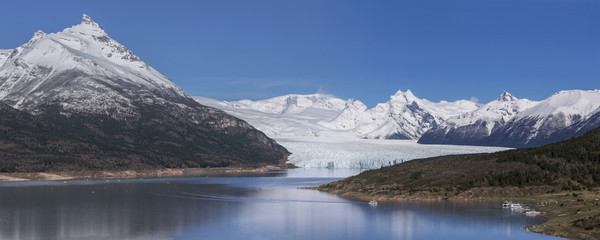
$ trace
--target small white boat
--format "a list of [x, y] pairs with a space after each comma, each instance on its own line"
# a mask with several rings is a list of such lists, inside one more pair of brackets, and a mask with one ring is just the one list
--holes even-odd
[[511, 209], [521, 209], [523, 208], [521, 204], [519, 203], [514, 203], [510, 205]]
[[526, 216], [530, 216], [534, 217], [540, 214], [541, 214], [541, 212], [533, 210], [529, 211], [526, 211], [525, 214]]
[[524, 211], [528, 209], [524, 209], [522, 205], [518, 203], [513, 203], [511, 206], [511, 211], [519, 212], [523, 212]]
[[502, 203], [502, 207], [505, 208], [510, 208], [512, 204], [512, 202], [510, 201], [505, 201]]
[[375, 207], [379, 204], [378, 203], [376, 200], [372, 200], [368, 202], [369, 206], [374, 207]]

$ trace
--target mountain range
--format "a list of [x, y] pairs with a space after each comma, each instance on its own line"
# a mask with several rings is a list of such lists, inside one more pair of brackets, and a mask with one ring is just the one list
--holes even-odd
[[369, 108], [359, 100], [351, 99], [345, 101], [328, 94], [288, 95], [257, 101], [246, 100], [226, 102], [202, 97], [193, 97], [202, 104], [222, 109], [231, 114], [246, 120], [273, 138], [290, 138], [309, 137], [332, 138], [412, 139], [424, 144], [446, 144], [514, 147], [518, 148], [539, 146], [581, 135], [594, 128], [600, 126], [600, 90], [571, 90], [559, 92], [542, 101], [519, 99], [504, 91], [494, 100], [486, 104], [481, 104], [466, 100], [433, 102], [416, 97], [411, 91], [397, 91], [387, 102], [378, 104], [373, 108]]
[[[27, 43], [12, 50], [0, 50], [0, 99], [5, 113], [13, 113], [4, 116], [0, 126], [13, 135], [22, 134], [23, 138], [3, 138], [1, 153], [5, 156], [2, 160], [14, 171], [65, 170], [75, 165], [71, 161], [79, 161], [84, 169], [115, 169], [169, 167], [206, 167], [259, 165], [284, 163], [288, 154], [287, 150], [247, 123], [220, 110], [199, 104], [169, 79], [148, 65], [126, 47], [109, 37], [102, 27], [85, 14], [80, 24], [67, 28], [60, 32], [47, 34], [38, 30]], [[19, 126], [23, 124], [45, 129], [33, 135], [27, 135], [31, 130]], [[70, 158], [84, 155], [89, 157]], [[68, 158], [69, 163], [60, 156]]]
[[291, 140], [302, 138], [336, 139], [411, 139], [427, 144], [450, 144], [525, 147], [537, 146], [580, 135], [600, 125], [600, 90], [571, 90], [559, 92], [540, 102], [515, 97], [506, 92], [490, 103], [482, 104], [466, 100], [434, 102], [416, 97], [410, 90], [397, 92], [385, 102], [369, 108], [357, 99], [344, 100], [328, 94], [288, 95], [258, 101], [244, 100], [227, 102], [201, 97], [191, 97], [169, 79], [147, 64], [126, 47], [110, 37], [98, 23], [85, 14], [81, 23], [56, 33], [36, 32], [28, 42], [14, 49], [0, 50], [0, 146], [0, 171], [36, 171], [85, 169], [100, 170], [170, 167], [174, 168], [193, 167], [252, 166], [283, 164], [290, 153], [271, 138]]

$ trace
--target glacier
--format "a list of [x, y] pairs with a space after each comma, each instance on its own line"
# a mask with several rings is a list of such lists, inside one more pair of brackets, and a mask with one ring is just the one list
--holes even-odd
[[[229, 102], [221, 101], [204, 97], [193, 97], [193, 99], [204, 105], [215, 107], [244, 120], [265, 133], [287, 149], [291, 154], [288, 158], [288, 163], [304, 168], [368, 169], [374, 169], [415, 159], [454, 154], [493, 152], [508, 149], [496, 147], [482, 147], [443, 145], [425, 145], [419, 144], [414, 140], [402, 140], [374, 139], [356, 134], [354, 122], [362, 125], [361, 121], [374, 118], [369, 112], [377, 109], [369, 110], [360, 101], [352, 99], [345, 101], [330, 95], [322, 94], [301, 95], [291, 94], [273, 98], [256, 101], [244, 100]], [[424, 106], [445, 105], [437, 108], [429, 107], [438, 111], [455, 108], [459, 105], [466, 105], [465, 109], [472, 109], [475, 104], [466, 101], [431, 103], [426, 100], [418, 100], [409, 90], [405, 93], [401, 91], [391, 98], [406, 98], [414, 102], [419, 101]], [[350, 112], [355, 111], [365, 113], [356, 115]], [[349, 128], [331, 126], [338, 124], [342, 126], [349, 126]], [[452, 111], [457, 114], [463, 111]], [[348, 120], [342, 117], [348, 115]], [[332, 118], [337, 120], [329, 122]], [[352, 118], [359, 115], [358, 119]], [[432, 114], [438, 116], [443, 114]]]
[[331, 139], [315, 138], [277, 138], [276, 141], [287, 149], [292, 153], [288, 158], [288, 162], [296, 166], [303, 168], [330, 168], [353, 169], [375, 169], [396, 164], [415, 159], [456, 154], [485, 153], [507, 150], [509, 148], [495, 147], [444, 145], [429, 145], [419, 144], [414, 140], [361, 139], [343, 139], [335, 138]]

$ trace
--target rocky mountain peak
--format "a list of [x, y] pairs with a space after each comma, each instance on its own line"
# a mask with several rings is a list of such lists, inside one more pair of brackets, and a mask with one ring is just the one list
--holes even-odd
[[509, 93], [505, 91], [502, 91], [502, 92], [498, 98], [497, 97], [497, 101], [514, 101], [518, 100], [518, 99]]
[[346, 101], [345, 108], [346, 109], [353, 109], [357, 110], [364, 111], [368, 110], [367, 106], [365, 104], [358, 100], [354, 99], [349, 99]]
[[95, 24], [95, 23], [87, 14], [83, 14], [81, 23], [84, 24]]
[[106, 32], [103, 29], [100, 25], [91, 19], [88, 15], [85, 14], [84, 13], [80, 24], [64, 30], [63, 32], [69, 33], [71, 34], [90, 35], [88, 36], [98, 37], [107, 36]]
[[407, 103], [411, 103], [416, 100], [419, 99], [410, 91], [412, 90], [407, 89], [405, 93], [401, 90], [400, 90], [394, 95], [390, 97], [390, 101], [393, 102]]

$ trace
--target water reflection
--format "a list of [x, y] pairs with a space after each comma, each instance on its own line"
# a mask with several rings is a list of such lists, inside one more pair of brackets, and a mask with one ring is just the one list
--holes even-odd
[[536, 224], [539, 220], [501, 210], [492, 202], [464, 202], [404, 203], [400, 204], [380, 203], [378, 207], [372, 208], [365, 203], [350, 201], [331, 194], [310, 190], [297, 189], [298, 186], [312, 186], [332, 181], [347, 173], [337, 173], [320, 170], [295, 170], [271, 175], [247, 175], [235, 177], [199, 177], [195, 178], [107, 181], [86, 181], [0, 184], [0, 239], [217, 239], [450, 239], [479, 239], [484, 237], [490, 239], [546, 239], [550, 237], [521, 231], [520, 226]]

